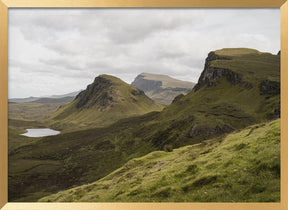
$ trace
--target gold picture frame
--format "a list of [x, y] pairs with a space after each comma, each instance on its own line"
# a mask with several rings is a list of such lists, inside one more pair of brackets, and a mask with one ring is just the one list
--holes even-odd
[[[143, 210], [149, 209], [153, 210], [172, 209], [179, 209], [184, 210], [193, 209], [202, 210], [227, 209], [236, 210], [240, 209], [269, 210], [284, 210], [288, 209], [288, 144], [288, 131], [287, 127], [288, 123], [288, 45], [288, 0], [84, 0], [0, 0], [0, 209], [7, 210], [20, 210], [24, 209], [35, 210], [62, 209], [82, 209], [89, 210], [96, 209], [113, 210], [132, 209]], [[281, 99], [281, 192], [281, 203], [238, 203], [234, 204], [230, 203], [14, 203], [8, 202], [8, 8], [57, 8], [72, 8], [107, 7], [120, 8], [124, 7], [135, 8], [144, 8], [161, 7], [165, 8], [172, 7], [227, 7], [231, 8], [240, 7], [250, 8], [261, 7], [274, 7], [281, 9]]]

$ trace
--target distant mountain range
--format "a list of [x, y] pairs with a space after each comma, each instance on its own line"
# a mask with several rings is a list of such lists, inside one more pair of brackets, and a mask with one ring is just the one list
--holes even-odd
[[[142, 73], [137, 76], [131, 85], [140, 89], [143, 90], [146, 95], [155, 101], [159, 103], [164, 105], [168, 105], [172, 103], [173, 99], [177, 96], [181, 94], [185, 95], [191, 91], [195, 84], [191, 82], [183, 81], [172, 78], [170, 76], [157, 74], [147, 73]], [[26, 102], [32, 103], [68, 103], [74, 100], [75, 98], [81, 91], [77, 91], [66, 94], [60, 95], [43, 96], [41, 97], [16, 98], [12, 98], [8, 100], [9, 102], [20, 103], [28, 103]]]
[[132, 86], [137, 87], [143, 90], [147, 96], [156, 101], [164, 105], [167, 105], [171, 104], [175, 97], [181, 94], [185, 95], [191, 91], [195, 84], [195, 83], [184, 81], [178, 80], [165, 75], [146, 73], [141, 73], [141, 74], [137, 76], [133, 82], [131, 84]]
[[17, 103], [25, 103], [29, 102], [38, 103], [67, 103], [73, 101], [74, 97], [75, 99], [76, 95], [78, 95], [81, 90], [79, 91], [77, 91], [61, 95], [55, 95], [39, 97], [18, 98], [14, 98], [8, 99], [8, 102]]
[[[9, 99], [9, 119], [32, 120], [39, 120], [49, 116], [55, 112], [59, 107], [69, 103], [73, 101], [76, 97], [82, 90], [60, 95], [55, 95], [38, 97], [18, 98], [13, 98]], [[136, 77], [133, 83], [133, 86], [143, 90], [146, 95], [155, 101], [161, 104], [165, 105], [169, 105], [177, 95], [182, 94], [186, 94], [191, 90], [194, 85], [193, 83], [177, 80], [165, 75], [142, 73]], [[142, 111], [138, 112], [139, 110], [132, 115], [133, 109], [127, 112], [122, 116], [131, 116], [137, 113], [143, 113]], [[80, 119], [84, 120], [83, 115]], [[88, 123], [86, 121], [85, 125]], [[56, 112], [59, 113], [60, 111]]]

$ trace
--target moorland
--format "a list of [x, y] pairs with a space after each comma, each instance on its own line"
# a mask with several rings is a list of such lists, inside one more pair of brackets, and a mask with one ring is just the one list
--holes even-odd
[[[245, 48], [227, 48], [210, 52], [207, 57], [204, 68], [196, 84], [180, 81], [164, 75], [143, 73], [137, 76], [131, 86], [112, 75], [100, 75], [84, 90], [72, 96], [54, 99], [45, 98], [26, 101], [9, 101], [9, 201], [72, 202], [84, 201], [89, 202], [115, 201], [154, 202], [280, 202], [280, 54], [276, 55]], [[47, 127], [61, 131], [60, 135], [35, 138], [31, 138], [19, 135], [29, 128], [45, 128]]]

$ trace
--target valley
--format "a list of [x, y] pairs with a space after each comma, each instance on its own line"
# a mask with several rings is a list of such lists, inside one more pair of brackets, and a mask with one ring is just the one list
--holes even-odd
[[[46, 100], [22, 103], [10, 103], [9, 122], [9, 201], [32, 201], [65, 202], [69, 201], [102, 202], [107, 201], [162, 202], [271, 202], [280, 201], [280, 56], [245, 48], [227, 48], [209, 53], [203, 70], [197, 84], [181, 82], [168, 77], [144, 73], [134, 79], [132, 86], [113, 76], [107, 75], [100, 75], [70, 102], [53, 101], [51, 109], [45, 109], [50, 104]], [[24, 129], [37, 128], [51, 128], [62, 131], [59, 135], [33, 139], [19, 135]], [[40, 113], [34, 116], [28, 108], [24, 109], [29, 104], [36, 106], [31, 110]], [[156, 89], [152, 90], [144, 89], [147, 85]]]

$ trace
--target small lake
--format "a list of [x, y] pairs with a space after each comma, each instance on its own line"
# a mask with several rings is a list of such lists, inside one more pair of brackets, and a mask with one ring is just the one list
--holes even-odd
[[26, 128], [27, 132], [23, 134], [19, 134], [27, 137], [39, 137], [52, 136], [60, 134], [60, 131], [53, 130], [53, 129], [46, 128], [42, 128], [40, 129], [27, 129]]

